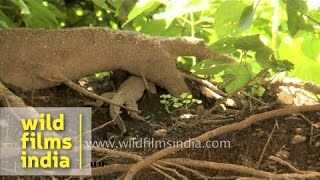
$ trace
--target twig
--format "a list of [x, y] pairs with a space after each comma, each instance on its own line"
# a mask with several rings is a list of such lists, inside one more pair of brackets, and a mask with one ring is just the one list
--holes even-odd
[[224, 97], [227, 97], [227, 94], [224, 92], [220, 90], [210, 82], [206, 80], [184, 73], [181, 74], [186, 78], [190, 79], [208, 88], [214, 92]]
[[224, 123], [228, 122], [233, 121], [236, 119], [234, 118], [229, 118], [225, 119], [211, 119], [201, 120], [201, 124], [213, 124]]
[[162, 170], [158, 168], [153, 165], [150, 166], [150, 167], [157, 172], [161, 174], [171, 180], [177, 180]]
[[248, 174], [257, 177], [266, 178], [275, 180], [276, 179], [293, 179], [298, 178], [296, 179], [309, 178], [315, 178], [320, 177], [320, 173], [318, 172], [310, 171], [307, 173], [299, 174], [301, 173], [292, 173], [276, 174], [259, 170], [253, 168], [237, 165], [225, 163], [219, 163], [207, 161], [194, 160], [185, 158], [174, 158], [170, 159], [164, 159], [163, 161], [176, 163], [182, 165], [191, 167], [202, 168], [206, 168], [220, 170], [232, 171], [240, 173]]
[[168, 167], [165, 167], [157, 163], [154, 163], [153, 165], [158, 168], [164, 171], [165, 170], [170, 172], [174, 174], [178, 177], [179, 177], [184, 180], [188, 180], [189, 179], [185, 176], [181, 174], [176, 170]]
[[305, 89], [316, 94], [320, 94], [320, 86], [313, 83], [305, 83], [303, 86]]
[[258, 161], [255, 167], [257, 169], [259, 169], [262, 159], [269, 144], [275, 130], [278, 125], [278, 122], [276, 121], [272, 130], [263, 149]]
[[212, 107], [201, 116], [201, 118], [204, 118], [211, 114], [212, 112], [218, 108], [218, 106], [220, 106], [223, 101], [224, 100], [218, 100], [218, 101], [214, 103], [216, 104]]
[[91, 134], [92, 133], [107, 126], [110, 124], [114, 123], [114, 120], [110, 121], [108, 121], [105, 123], [91, 130]]
[[317, 20], [305, 13], [301, 11], [299, 11], [299, 12], [310, 20], [317, 24], [318, 25], [320, 25], [320, 21]]
[[[235, 123], [223, 126], [210, 131], [203, 134], [195, 138], [190, 139], [196, 141], [203, 142], [223, 134], [243, 129], [255, 123], [272, 118], [281, 116], [285, 116], [291, 114], [300, 112], [313, 111], [320, 111], [320, 104], [315, 104], [317, 105], [313, 105], [293, 106], [284, 108], [271, 111], [253, 115], [240, 122]], [[134, 177], [137, 172], [153, 163], [154, 162], [168, 155], [173, 154], [178, 151], [186, 148], [190, 142], [189, 140], [182, 143], [176, 144], [175, 146], [169, 147], [157, 152], [152, 155], [141, 161], [132, 166], [126, 175], [125, 179], [130, 180]]]
[[312, 145], [313, 140], [314, 136], [313, 138], [314, 134], [313, 135], [314, 127], [314, 123], [308, 118], [303, 114], [302, 113], [298, 113], [298, 115], [300, 115], [302, 119], [308, 121], [306, 122], [310, 123], [310, 127], [311, 125], [310, 130], [310, 136], [309, 145]]
[[111, 149], [96, 147], [92, 147], [93, 152], [94, 151], [99, 152], [106, 154], [110, 154], [116, 156], [118, 156], [131, 159], [138, 161], [140, 161], [144, 159], [140, 156], [136, 154], [120, 151], [113, 150]]
[[288, 162], [281, 159], [277, 157], [273, 156], [269, 156], [268, 159], [275, 161], [281, 164], [282, 165], [286, 166], [296, 173], [303, 174], [312, 173], [312, 171], [303, 171], [298, 169]]
[[210, 89], [209, 88], [204, 86], [200, 86], [200, 90], [202, 94], [211, 99], [213, 98], [216, 99], [222, 99], [223, 97]]
[[209, 179], [206, 176], [199, 172], [193, 169], [186, 167], [182, 165], [170, 162], [166, 162], [166, 161], [159, 160], [159, 163], [162, 164], [174, 166], [181, 169], [185, 171], [188, 171], [192, 173], [202, 179], [207, 180]]

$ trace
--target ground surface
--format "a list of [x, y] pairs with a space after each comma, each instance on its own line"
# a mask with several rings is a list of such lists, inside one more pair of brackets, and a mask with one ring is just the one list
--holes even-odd
[[[302, 170], [307, 170], [320, 171], [320, 129], [313, 128], [311, 131], [311, 125], [309, 121], [316, 123], [320, 121], [320, 112], [315, 112], [311, 113], [305, 113], [304, 117], [293, 115], [289, 117], [274, 119], [255, 124], [248, 128], [219, 137], [215, 140], [225, 140], [230, 141], [231, 148], [220, 148], [214, 149], [202, 148], [182, 151], [174, 155], [174, 157], [182, 157], [219, 162], [232, 163], [252, 167], [256, 167], [263, 152], [263, 157], [259, 169], [265, 170], [271, 172], [283, 173], [291, 171], [287, 168], [267, 160], [270, 155], [279, 156]], [[264, 105], [254, 100], [247, 98], [244, 103], [249, 104], [246, 108], [241, 109], [233, 108], [226, 111], [214, 111], [210, 118], [205, 120], [200, 120], [195, 124], [195, 119], [180, 119], [180, 115], [187, 113], [191, 114], [196, 111], [197, 106], [192, 107], [188, 110], [176, 111], [171, 114], [167, 113], [162, 104], [159, 103], [161, 93], [166, 93], [164, 90], [158, 89], [158, 95], [151, 95], [145, 94], [139, 102], [139, 108], [142, 112], [142, 115], [148, 115], [152, 117], [145, 122], [131, 119], [125, 112], [122, 116], [128, 129], [128, 134], [121, 136], [120, 131], [114, 124], [101, 129], [93, 133], [93, 140], [106, 140], [110, 139], [127, 141], [133, 138], [153, 138], [156, 140], [164, 140], [168, 141], [187, 140], [188, 138], [195, 137], [205, 132], [226, 124], [240, 121], [249, 115], [278, 108], [279, 106], [275, 101], [275, 97], [266, 93], [266, 97], [260, 99], [268, 105]], [[38, 91], [32, 93], [21, 93], [19, 94], [25, 101], [29, 105], [37, 107], [74, 106], [83, 106], [86, 101], [93, 101], [93, 100], [82, 96], [65, 86], [61, 85], [50, 89]], [[92, 127], [97, 127], [110, 120], [108, 106], [104, 105], [103, 107], [97, 108], [93, 108], [93, 118]], [[119, 84], [119, 82], [110, 83], [105, 80], [97, 80], [90, 83], [90, 87], [99, 93], [113, 88]], [[138, 174], [137, 179], [152, 179], [159, 178], [164, 179], [158, 173], [148, 170]], [[231, 172], [211, 171], [202, 170], [206, 173], [211, 176], [227, 177], [240, 175]], [[149, 155], [156, 151], [156, 149], [128, 149], [118, 149], [132, 152], [136, 152], [141, 155]], [[122, 159], [109, 157], [105, 159], [106, 164], [129, 162]], [[301, 135], [306, 137], [306, 141], [296, 144], [290, 142], [295, 135]], [[157, 129], [163, 129], [167, 130], [167, 134], [161, 137], [154, 137], [153, 134]], [[264, 153], [263, 150], [272, 131], [277, 122], [277, 126], [272, 135], [272, 137]], [[211, 106], [215, 102], [210, 102], [202, 97], [198, 97], [203, 99], [205, 106]], [[94, 179], [112, 179], [119, 174]], [[97, 160], [102, 157], [98, 155], [95, 155]], [[219, 122], [224, 119], [225, 121]]]

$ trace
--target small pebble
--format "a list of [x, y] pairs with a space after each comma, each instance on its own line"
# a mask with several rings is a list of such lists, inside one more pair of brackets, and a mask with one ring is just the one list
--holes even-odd
[[313, 124], [314, 127], [318, 129], [320, 129], [320, 122]]
[[306, 163], [307, 165], [311, 165], [312, 164], [312, 160], [307, 160]]
[[320, 147], [320, 141], [319, 141], [315, 143], [315, 147]]
[[153, 134], [153, 137], [165, 137], [167, 134], [167, 130], [165, 129], [160, 129], [156, 130]]
[[301, 128], [297, 128], [293, 131], [295, 131], [295, 134], [302, 135], [303, 133], [303, 129]]
[[285, 150], [281, 150], [277, 152], [276, 155], [278, 157], [282, 159], [288, 159], [288, 158], [290, 154], [291, 153]]
[[295, 135], [291, 140], [291, 144], [297, 144], [305, 142], [307, 139], [305, 136], [299, 135]]
[[197, 115], [191, 114], [182, 114], [181, 116], [180, 114], [180, 119], [183, 119], [181, 120], [186, 119], [190, 119], [195, 117]]

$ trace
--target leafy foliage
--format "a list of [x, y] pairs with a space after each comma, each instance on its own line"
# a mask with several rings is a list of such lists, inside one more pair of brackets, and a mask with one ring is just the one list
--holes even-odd
[[193, 96], [192, 94], [184, 93], [179, 96], [181, 97], [176, 97], [172, 96], [169, 94], [164, 94], [160, 96], [161, 100], [160, 103], [165, 105], [166, 110], [170, 113], [170, 112], [169, 108], [174, 107], [172, 108], [178, 109], [183, 107], [187, 109], [188, 108], [192, 105], [195, 104], [201, 104], [202, 102], [201, 100], [193, 98]]
[[[320, 41], [319, 32], [320, 2], [316, 0], [274, 0], [268, 1], [256, 0], [252, 1], [246, 0], [234, 0], [230, 1], [214, 0], [185, 0], [181, 1], [169, 0], [138, 0], [134, 1], [120, 0], [89, 0], [79, 1], [57, 0], [13, 0], [9, 1], [0, 1], [0, 28], [23, 27], [54, 29], [83, 26], [101, 26], [116, 29], [124, 29], [138, 31], [152, 35], [169, 36], [189, 36], [203, 38], [213, 51], [234, 57], [240, 64], [227, 64], [220, 59], [197, 60], [193, 57], [179, 57], [179, 67], [188, 70], [197, 75], [221, 82], [221, 86], [231, 95], [246, 86], [251, 86], [253, 80], [262, 72], [277, 73], [287, 71], [289, 75], [296, 76], [309, 81], [320, 83]], [[258, 87], [254, 87], [252, 91], [262, 92]]]

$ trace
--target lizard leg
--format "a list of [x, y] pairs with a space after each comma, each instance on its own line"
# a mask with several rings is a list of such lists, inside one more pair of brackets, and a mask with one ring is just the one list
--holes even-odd
[[[132, 99], [127, 97], [126, 100], [125, 104], [129, 107], [138, 109], [138, 105], [135, 100]], [[134, 119], [141, 120], [143, 121], [150, 118], [149, 116], [144, 117], [139, 115], [137, 112], [129, 112], [129, 115]]]
[[152, 94], [156, 94], [157, 93], [155, 84], [147, 80], [145, 76], [143, 75], [141, 75], [143, 81], [145, 86], [145, 88], [148, 92]]
[[[124, 122], [120, 116], [121, 113], [120, 108], [119, 106], [110, 105], [110, 115], [113, 121], [115, 122], [122, 132], [123, 133], [127, 132], [127, 130], [125, 126]], [[115, 94], [112, 99], [113, 100], [118, 103], [120, 104], [124, 104], [126, 100], [126, 96], [121, 94]]]

